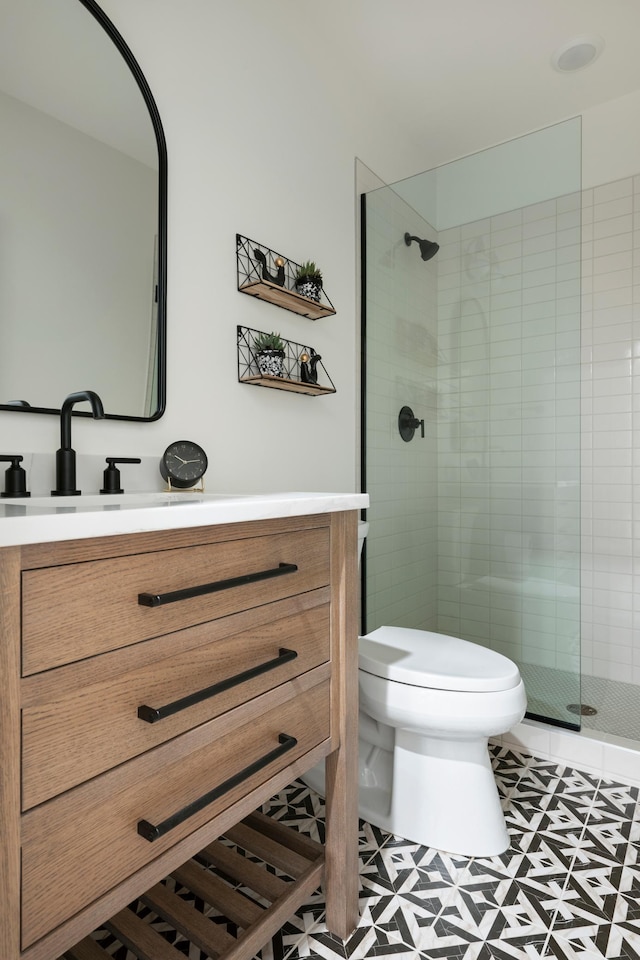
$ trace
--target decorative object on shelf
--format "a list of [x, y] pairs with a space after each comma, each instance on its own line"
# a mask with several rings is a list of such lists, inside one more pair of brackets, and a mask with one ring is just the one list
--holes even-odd
[[284, 286], [285, 281], [284, 258], [279, 256], [275, 258], [274, 263], [277, 268], [276, 274], [272, 276], [267, 267], [267, 256], [257, 247], [254, 251], [254, 256], [262, 265], [262, 278], [281, 287]]
[[319, 355], [311, 348], [310, 373], [311, 382], [315, 384], [318, 380], [317, 367], [318, 363], [321, 362], [321, 356]]
[[[279, 338], [279, 334], [270, 334], [238, 325], [237, 330], [238, 372], [239, 382], [268, 387], [314, 396], [335, 393], [336, 389], [322, 362], [321, 356], [310, 346]], [[284, 354], [281, 373], [263, 372], [259, 364], [258, 351], [256, 345], [260, 347], [263, 338], [278, 337]], [[318, 382], [319, 374], [328, 384]]]
[[318, 377], [317, 366], [321, 360], [321, 356], [317, 354], [313, 348], [310, 348], [310, 353], [305, 352], [301, 355], [300, 374], [300, 381], [311, 384], [317, 384]]
[[253, 349], [256, 357], [256, 361], [261, 374], [282, 377], [285, 355], [284, 344], [278, 333], [273, 332], [269, 333], [260, 333], [255, 339], [253, 343]]
[[296, 289], [299, 294], [320, 303], [322, 293], [323, 281], [321, 271], [313, 261], [307, 261], [298, 267], [295, 278], [295, 285]]
[[[193, 488], [197, 482], [201, 480], [208, 467], [208, 458], [203, 449], [196, 443], [186, 440], [180, 440], [170, 444], [166, 449], [160, 461], [160, 472], [164, 480], [168, 482], [169, 488], [176, 488], [182, 490]], [[200, 484], [199, 493], [205, 488]]]
[[[238, 291], [256, 298], [264, 300], [313, 320], [332, 315], [336, 312], [322, 285], [322, 276], [320, 287], [313, 290], [314, 296], [305, 295], [296, 288], [296, 280], [302, 270], [308, 268], [309, 264], [301, 266], [267, 247], [236, 233], [237, 277]], [[321, 273], [315, 268], [316, 275]]]

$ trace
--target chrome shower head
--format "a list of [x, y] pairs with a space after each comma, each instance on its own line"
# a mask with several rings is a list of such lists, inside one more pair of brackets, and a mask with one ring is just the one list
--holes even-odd
[[415, 236], [411, 236], [408, 232], [404, 234], [404, 239], [407, 246], [410, 246], [411, 242], [415, 241], [419, 244], [421, 256], [423, 261], [427, 261], [434, 257], [440, 248], [438, 243], [428, 240], [424, 240]]

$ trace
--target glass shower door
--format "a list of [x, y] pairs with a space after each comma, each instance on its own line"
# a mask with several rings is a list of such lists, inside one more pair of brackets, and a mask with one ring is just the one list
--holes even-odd
[[[580, 726], [580, 122], [571, 121], [368, 194], [363, 200], [363, 307], [363, 478], [371, 499], [363, 592], [366, 630], [385, 624], [410, 626], [462, 637], [498, 650], [518, 663], [527, 688], [529, 715], [565, 726]], [[409, 441], [400, 435], [397, 418], [403, 405], [410, 407], [419, 426]], [[438, 242], [439, 251], [425, 262], [417, 243], [405, 244], [404, 233]]]

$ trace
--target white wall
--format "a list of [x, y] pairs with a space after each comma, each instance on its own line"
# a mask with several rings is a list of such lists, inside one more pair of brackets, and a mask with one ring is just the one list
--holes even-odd
[[[420, 167], [389, 118], [381, 122], [364, 90], [337, 71], [321, 46], [299, 28], [295, 7], [285, 0], [267, 4], [254, 0], [223, 4], [200, 0], [178, 3], [173, 0], [104, 0], [102, 5], [136, 55], [156, 99], [167, 137], [169, 178], [168, 395], [166, 415], [153, 425], [79, 420], [73, 430], [74, 446], [79, 452], [122, 456], [159, 455], [170, 441], [186, 435], [202, 443], [210, 455], [207, 489], [223, 491], [294, 489], [356, 489], [357, 327], [355, 269], [354, 158], [361, 155], [382, 175], [390, 178], [397, 162]], [[337, 310], [337, 316], [314, 323], [236, 292], [235, 235], [238, 231], [296, 260], [315, 259], [324, 271], [326, 289]], [[236, 324], [280, 332], [296, 341], [310, 341], [320, 354], [338, 390], [334, 396], [311, 398], [237, 383]], [[9, 452], [56, 451], [60, 427], [55, 418], [0, 412], [0, 447]]]
[[583, 164], [582, 187], [586, 189], [635, 175], [640, 165], [640, 90], [633, 93], [590, 109], [583, 113], [582, 133], [583, 145]]

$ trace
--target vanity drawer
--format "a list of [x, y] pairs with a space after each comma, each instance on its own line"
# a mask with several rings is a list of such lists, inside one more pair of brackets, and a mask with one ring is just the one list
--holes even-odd
[[[329, 527], [322, 527], [285, 533], [24, 571], [22, 578], [23, 655], [22, 670], [25, 676], [126, 646], [329, 584]], [[199, 595], [182, 597], [180, 592], [202, 587], [210, 590]], [[157, 607], [140, 604], [140, 595], [150, 603], [155, 596], [161, 598]]]
[[[300, 691], [290, 682], [291, 698], [235, 727], [223, 718], [211, 721], [27, 813], [22, 816], [22, 933], [23, 949], [176, 843], [329, 737], [330, 694], [328, 681]], [[184, 819], [151, 842], [139, 833], [143, 821], [157, 827], [190, 805], [195, 805], [236, 776], [239, 782]]]
[[[23, 809], [27, 809], [64, 791], [328, 661], [330, 632], [328, 590], [322, 590], [270, 604], [251, 612], [193, 627], [175, 634], [136, 645], [125, 657], [121, 650], [26, 679], [22, 717], [23, 759]], [[137, 711], [144, 706], [161, 710], [159, 718], [145, 710], [141, 719]], [[254, 624], [244, 630], [249, 618]], [[199, 693], [202, 698], [190, 702]]]

